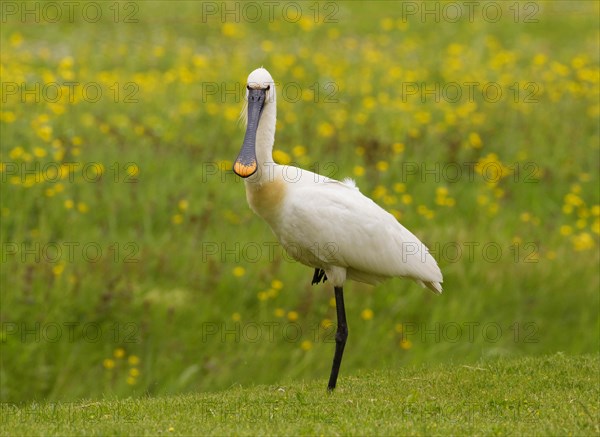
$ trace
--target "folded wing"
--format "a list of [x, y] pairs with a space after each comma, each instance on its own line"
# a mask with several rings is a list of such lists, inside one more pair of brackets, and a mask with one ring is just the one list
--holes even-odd
[[282, 219], [280, 223], [284, 224], [277, 232], [283, 245], [295, 249], [289, 252], [303, 263], [316, 266], [320, 261], [320, 267], [335, 265], [346, 268], [349, 278], [368, 283], [377, 283], [389, 277], [404, 277], [413, 279], [437, 293], [441, 292], [442, 274], [435, 260], [422, 242], [391, 215], [352, 186], [335, 181], [331, 181], [293, 187], [293, 195], [287, 197]]

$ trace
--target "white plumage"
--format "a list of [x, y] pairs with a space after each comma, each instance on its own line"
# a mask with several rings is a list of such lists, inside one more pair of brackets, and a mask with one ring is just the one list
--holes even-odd
[[248, 203], [254, 212], [267, 222], [287, 252], [296, 260], [315, 269], [313, 284], [328, 278], [334, 286], [338, 324], [336, 334], [336, 348], [328, 388], [334, 390], [348, 333], [343, 295], [343, 285], [346, 279], [375, 284], [392, 277], [409, 278], [437, 293], [441, 293], [443, 278], [437, 263], [423, 243], [391, 215], [359, 191], [354, 181], [348, 178], [341, 182], [295, 167], [276, 164], [272, 158], [276, 121], [276, 94], [274, 81], [265, 68], [259, 68], [249, 75], [247, 85], [247, 115], [245, 109], [242, 118], [247, 121], [247, 129], [242, 147], [233, 167], [235, 173], [244, 178]]
[[375, 284], [392, 277], [410, 278], [437, 293], [442, 293], [442, 274], [436, 262], [424, 244], [390, 214], [360, 192], [352, 179], [347, 178], [340, 182], [302, 169], [275, 164], [272, 158], [276, 116], [276, 99], [274, 82], [267, 70], [260, 68], [251, 73], [248, 79], [248, 86], [269, 87], [256, 133], [256, 156], [257, 172], [246, 179], [247, 198], [252, 209], [267, 222], [283, 246], [293, 258], [311, 267], [323, 269], [334, 286], [342, 286], [346, 278], [371, 284]]

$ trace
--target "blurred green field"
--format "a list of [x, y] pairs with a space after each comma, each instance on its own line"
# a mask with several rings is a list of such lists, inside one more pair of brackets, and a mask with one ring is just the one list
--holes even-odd
[[265, 224], [246, 205], [243, 183], [230, 170], [245, 132], [238, 122], [247, 74], [262, 64], [279, 84], [275, 159], [337, 178], [354, 177], [360, 189], [393, 214], [431, 248], [444, 274], [444, 295], [436, 297], [411, 282], [396, 279], [377, 287], [347, 283], [346, 304], [350, 332], [339, 383], [360, 369], [396, 369], [426, 362], [472, 363], [483, 357], [539, 355], [560, 351], [570, 354], [596, 353], [598, 346], [600, 196], [599, 189], [599, 10], [597, 2], [477, 2], [474, 14], [455, 19], [447, 3], [437, 3], [440, 13], [424, 14], [425, 4], [382, 2], [377, 6], [350, 2], [302, 3], [295, 16], [285, 1], [270, 15], [262, 2], [260, 20], [241, 2], [77, 2], [72, 17], [63, 9], [60, 19], [40, 2], [29, 2], [32, 13], [24, 14], [25, 3], [3, 2], [0, 34], [2, 91], [1, 128], [1, 339], [0, 400], [7, 402], [131, 396], [220, 390], [235, 386], [321, 378], [324, 384], [331, 364], [335, 315], [330, 284], [311, 287], [312, 270], [288, 259]]

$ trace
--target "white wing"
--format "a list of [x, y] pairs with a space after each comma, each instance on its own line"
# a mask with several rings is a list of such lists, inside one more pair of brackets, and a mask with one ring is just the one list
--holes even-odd
[[328, 265], [346, 268], [349, 279], [374, 284], [390, 277], [405, 277], [413, 279], [437, 293], [441, 292], [442, 274], [436, 262], [423, 243], [392, 216], [348, 182], [341, 183], [333, 180], [323, 182], [291, 184], [276, 232], [284, 246], [298, 260], [308, 265], [326, 269]]

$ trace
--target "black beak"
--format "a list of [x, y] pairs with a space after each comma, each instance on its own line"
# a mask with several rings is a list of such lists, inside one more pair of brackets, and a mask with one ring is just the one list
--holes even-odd
[[269, 88], [263, 89], [256, 89], [248, 87], [248, 109], [247, 128], [242, 146], [238, 156], [233, 165], [233, 171], [242, 178], [247, 178], [256, 172], [258, 168], [255, 148], [256, 144], [256, 136], [261, 114], [263, 110], [266, 98], [266, 93]]

